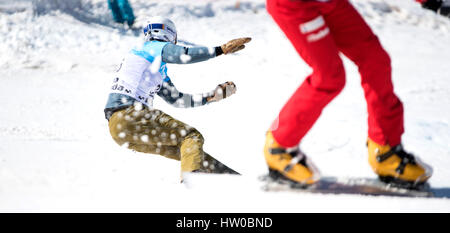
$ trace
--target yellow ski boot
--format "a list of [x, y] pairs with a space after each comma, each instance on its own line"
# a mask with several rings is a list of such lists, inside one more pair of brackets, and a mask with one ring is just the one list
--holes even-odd
[[275, 179], [286, 179], [289, 181], [303, 185], [310, 185], [314, 183], [318, 180], [318, 172], [310, 160], [300, 151], [298, 147], [292, 148], [284, 148], [277, 143], [274, 138], [271, 132], [267, 132], [266, 139], [264, 150], [265, 158], [269, 168], [269, 176]]
[[405, 152], [401, 144], [391, 147], [388, 145], [380, 145], [369, 139], [367, 143], [369, 156], [369, 163], [374, 171], [379, 177], [381, 181], [407, 188], [416, 188], [425, 184], [432, 174], [432, 170], [430, 166], [420, 161], [420, 159], [409, 153]]

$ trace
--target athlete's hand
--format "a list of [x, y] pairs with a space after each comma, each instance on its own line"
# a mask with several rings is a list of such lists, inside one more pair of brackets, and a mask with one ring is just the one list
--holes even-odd
[[212, 102], [219, 101], [232, 95], [236, 93], [236, 86], [233, 82], [229, 81], [218, 85], [215, 89], [213, 93], [209, 98], [208, 96], [208, 102]]
[[244, 37], [246, 38], [242, 38], [234, 39], [220, 46], [224, 54], [234, 53], [245, 48], [245, 44], [251, 41], [251, 38], [249, 37]]

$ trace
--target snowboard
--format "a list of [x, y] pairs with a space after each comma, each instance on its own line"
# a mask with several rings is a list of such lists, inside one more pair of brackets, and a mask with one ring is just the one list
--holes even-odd
[[205, 151], [202, 165], [201, 169], [196, 172], [206, 173], [225, 174], [230, 174], [239, 175], [241, 174], [232, 169], [207, 153]]
[[274, 179], [268, 175], [259, 177], [263, 184], [262, 189], [269, 192], [284, 192], [307, 193], [336, 194], [350, 194], [374, 196], [386, 196], [409, 197], [419, 197], [426, 198], [435, 196], [431, 188], [427, 183], [421, 186], [413, 189], [386, 183], [374, 178], [348, 178], [326, 177], [321, 177], [315, 184], [309, 185], [301, 185], [285, 180]]
[[259, 190], [266, 192], [280, 192], [304, 194], [330, 194], [339, 195], [343, 194], [352, 195], [375, 196], [407, 197], [420, 198], [450, 198], [450, 188], [431, 188], [428, 184], [416, 189], [409, 189], [387, 184], [375, 178], [350, 178], [322, 177], [315, 184], [307, 186], [295, 185], [290, 181], [275, 179], [267, 175], [257, 177], [253, 177], [231, 174], [192, 173], [188, 173], [183, 175], [185, 176], [184, 184], [189, 188], [200, 188], [220, 190], [230, 190], [230, 188], [243, 191], [244, 190], [250, 191]]

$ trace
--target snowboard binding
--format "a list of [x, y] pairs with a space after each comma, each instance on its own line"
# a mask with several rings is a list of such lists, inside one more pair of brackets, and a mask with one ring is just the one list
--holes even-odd
[[421, 182], [407, 181], [390, 176], [378, 176], [378, 179], [382, 182], [390, 186], [398, 188], [421, 191], [429, 189], [430, 185], [426, 182]]
[[269, 168], [269, 172], [266, 176], [262, 176], [260, 179], [264, 181], [275, 182], [282, 185], [286, 185], [293, 189], [306, 189], [311, 186], [311, 184], [301, 183], [291, 180], [287, 178], [278, 171], [273, 169]]
[[[393, 147], [387, 152], [376, 156], [377, 163], [382, 163], [392, 157], [396, 156], [401, 159], [399, 163], [395, 170], [396, 174], [399, 176], [403, 175], [408, 164], [414, 166], [419, 166], [419, 162], [416, 159], [413, 154], [406, 152], [401, 144]], [[427, 184], [426, 180], [424, 181], [421, 180], [422, 177], [418, 177], [415, 181], [403, 179], [388, 175], [379, 175], [379, 180], [389, 185], [400, 188], [416, 190], [422, 190], [426, 188], [428, 184]]]
[[420, 190], [426, 187], [426, 183], [432, 174], [432, 168], [423, 162], [417, 157], [410, 153], [406, 152], [401, 144], [392, 147], [388, 145], [381, 145], [373, 141], [369, 138], [367, 143], [369, 158], [369, 163], [374, 171], [378, 176], [380, 181], [388, 185], [399, 188]]

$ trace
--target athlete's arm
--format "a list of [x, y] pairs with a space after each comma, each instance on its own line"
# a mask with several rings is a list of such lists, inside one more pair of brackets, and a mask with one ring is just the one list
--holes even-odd
[[252, 40], [247, 36], [246, 38], [242, 38], [234, 39], [220, 46], [210, 48], [198, 46], [196, 47], [189, 47], [179, 46], [175, 44], [169, 43], [165, 45], [162, 51], [162, 61], [167, 63], [186, 64], [194, 63], [204, 61], [218, 56], [222, 54], [229, 54], [234, 53], [241, 50], [245, 48], [245, 44]]
[[219, 85], [212, 91], [207, 93], [201, 94], [190, 94], [179, 92], [172, 82], [171, 82], [170, 78], [166, 78], [160, 90], [157, 94], [162, 98], [168, 103], [175, 107], [180, 108], [186, 108], [202, 106], [214, 102], [219, 101], [227, 97], [228, 97], [236, 92], [236, 85], [232, 82], [227, 82]]
[[171, 81], [170, 78], [166, 78], [163, 83], [161, 88], [157, 94], [162, 98], [168, 103], [175, 107], [180, 108], [186, 108], [202, 106], [208, 104], [208, 98], [210, 98], [210, 93], [196, 95], [179, 92], [175, 86]]
[[198, 46], [196, 47], [186, 47], [177, 45], [169, 43], [162, 49], [162, 61], [168, 63], [183, 64], [187, 64], [199, 62], [207, 60], [218, 56], [224, 53], [223, 52], [220, 46], [210, 48]]

